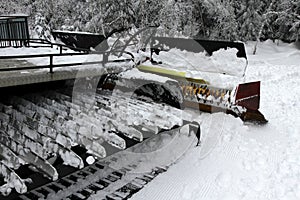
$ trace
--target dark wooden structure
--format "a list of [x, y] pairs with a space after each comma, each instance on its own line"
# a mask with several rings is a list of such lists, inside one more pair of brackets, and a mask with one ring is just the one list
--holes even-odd
[[89, 51], [91, 47], [94, 48], [98, 47], [97, 48], [98, 51], [104, 51], [108, 49], [108, 45], [106, 41], [104, 40], [106, 39], [103, 35], [97, 34], [88, 33], [80, 32], [64, 31], [60, 31], [56, 30], [58, 31], [53, 31], [51, 32], [54, 38], [55, 39], [59, 39], [70, 48], [74, 50], [83, 49], [87, 50]]
[[27, 17], [29, 16], [16, 16], [12, 15], [14, 16], [0, 16], [0, 47], [17, 47], [28, 46], [29, 44], [29, 33]]

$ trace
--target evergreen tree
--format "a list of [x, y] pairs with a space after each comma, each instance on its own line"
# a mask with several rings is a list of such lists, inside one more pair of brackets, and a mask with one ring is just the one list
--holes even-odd
[[20, 0], [10, 1], [4, 0], [0, 0], [0, 15], [20, 14], [27, 14], [27, 10], [23, 5], [24, 3], [28, 3], [28, 0], [25, 0], [24, 2]]
[[133, 8], [135, 12], [135, 26], [138, 28], [147, 27], [151, 26], [155, 27], [159, 26], [160, 22], [160, 12], [164, 6], [165, 0], [141, 0], [137, 1], [133, 0]]
[[259, 33], [260, 26], [263, 20], [261, 13], [263, 9], [263, 5], [260, 0], [245, 0], [241, 2], [241, 6], [242, 14], [238, 20], [239, 28], [238, 26], [239, 33], [241, 40], [245, 41], [250, 40], [255, 40], [257, 36]]
[[278, 6], [276, 11], [274, 14], [276, 15], [276, 19], [274, 23], [274, 26], [278, 28], [277, 29], [279, 34], [277, 37], [280, 39], [288, 41], [292, 41], [297, 40], [299, 39], [300, 29], [300, 4], [299, 0], [281, 0], [278, 2]]
[[192, 29], [194, 24], [195, 25], [193, 18], [193, 13], [191, 12], [193, 8], [193, 3], [188, 1], [188, 2], [181, 0], [170, 0], [165, 2], [159, 14], [160, 21], [160, 25], [165, 31], [169, 36], [182, 35], [191, 36], [189, 35], [194, 35], [196, 31]]
[[[195, 36], [206, 39], [242, 40], [244, 41], [260, 39], [280, 39], [288, 41], [298, 40], [300, 32], [300, 0], [294, 0], [226, 0], [191, 0], [187, 1], [181, 0], [102, 0], [21, 0], [10, 1], [0, 0], [0, 14], [5, 15], [9, 14], [22, 13], [30, 15], [29, 24], [32, 30], [36, 30], [40, 33], [50, 30], [57, 29], [92, 32], [107, 35], [112, 32], [124, 30], [133, 27], [143, 27], [154, 26], [158, 27], [169, 35], [173, 35]], [[273, 5], [269, 8], [272, 1]]]
[[193, 3], [193, 11], [192, 9], [193, 16], [194, 22], [195, 20], [194, 26], [197, 26], [198, 30], [198, 33], [195, 35], [197, 38], [208, 39], [211, 33], [210, 29], [211, 30], [213, 26], [213, 21], [214, 21], [213, 17], [210, 16], [210, 11], [209, 13], [210, 8], [211, 7], [207, 6], [206, 0], [194, 0]]
[[232, 5], [231, 5], [229, 1], [215, 0], [217, 1], [207, 1], [206, 5], [208, 9], [209, 13], [209, 16], [215, 16], [211, 19], [213, 20], [213, 24], [210, 36], [208, 36], [212, 39], [234, 40], [236, 40], [237, 36], [237, 29], [238, 25], [236, 20], [235, 18], [234, 9]]
[[35, 20], [34, 27], [32, 35], [35, 37], [40, 39], [44, 39], [50, 41], [52, 40], [51, 32], [50, 28], [46, 22], [46, 20], [44, 16], [42, 14], [38, 13], [35, 16]]

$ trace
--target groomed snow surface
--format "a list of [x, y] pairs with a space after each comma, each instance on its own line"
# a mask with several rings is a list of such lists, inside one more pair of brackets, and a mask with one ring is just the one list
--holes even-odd
[[167, 172], [160, 175], [151, 182], [142, 190], [131, 198], [133, 200], [150, 199], [161, 200], [267, 200], [296, 200], [300, 199], [300, 109], [299, 101], [300, 97], [300, 51], [293, 44], [275, 43], [271, 41], [259, 43], [256, 55], [251, 55], [255, 43], [249, 42], [247, 46], [249, 64], [246, 73], [246, 81], [254, 81], [261, 80], [261, 111], [269, 121], [268, 125], [260, 126], [243, 124], [240, 119], [221, 113], [211, 115], [205, 114], [201, 117], [203, 142], [201, 147], [191, 149], [175, 164], [170, 167]]

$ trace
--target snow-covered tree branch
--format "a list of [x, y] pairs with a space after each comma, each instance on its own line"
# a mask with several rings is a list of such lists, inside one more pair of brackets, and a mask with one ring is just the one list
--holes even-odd
[[226, 1], [222, 0], [191, 0], [187, 1], [179, 0], [115, 0], [117, 1], [106, 0], [22, 0], [10, 1], [0, 0], [0, 14], [4, 15], [18, 13], [24, 13], [30, 16], [30, 25], [32, 30], [36, 29], [36, 18], [39, 14], [44, 20], [44, 25], [49, 27], [52, 30], [56, 29], [92, 32], [102, 34], [107, 36], [109, 33], [134, 27], [138, 28], [150, 26], [160, 27], [171, 35], [182, 35], [190, 37], [206, 38], [224, 40], [240, 40], [245, 41], [261, 39], [279, 39], [287, 41], [294, 41], [299, 39], [300, 19], [300, 4], [299, 0], [283, 0], [273, 1], [272, 9], [268, 9], [273, 0], [230, 0]]

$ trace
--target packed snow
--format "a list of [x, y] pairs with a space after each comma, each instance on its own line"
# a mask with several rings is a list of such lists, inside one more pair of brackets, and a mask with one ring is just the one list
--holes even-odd
[[162, 51], [158, 54], [153, 54], [153, 59], [158, 62], [162, 62], [162, 63], [176, 68], [181, 71], [200, 72], [198, 71], [216, 73], [221, 73], [238, 76], [243, 76], [244, 71], [247, 63], [245, 58], [238, 58], [236, 55], [238, 51], [237, 49], [233, 48], [225, 50], [226, 49], [221, 49], [217, 51], [213, 52], [212, 56], [207, 56], [205, 52], [196, 53], [178, 49], [175, 48], [168, 51]]
[[244, 58], [240, 58], [236, 56], [238, 50], [234, 48], [230, 48], [226, 50], [222, 49], [215, 51], [210, 57], [204, 52], [196, 53], [178, 49], [175, 48], [168, 51], [162, 51], [158, 54], [153, 54], [152, 57], [154, 61], [162, 63], [158, 65], [154, 65], [149, 61], [145, 61], [144, 65], [170, 69], [182, 72], [186, 72], [186, 77], [193, 78], [204, 79], [212, 85], [218, 87], [228, 88], [232, 89], [234, 87], [239, 83], [243, 81], [244, 74], [246, 70], [247, 64], [247, 60]]
[[165, 200], [170, 199], [177, 200], [251, 200], [255, 199], [260, 200], [292, 200], [300, 199], [300, 123], [300, 109], [299, 102], [300, 98], [299, 75], [300, 52], [294, 44], [276, 43], [268, 41], [258, 44], [257, 55], [251, 55], [255, 42], [248, 42], [247, 47], [249, 65], [246, 72], [246, 81], [254, 81], [261, 80], [261, 111], [270, 122], [264, 126], [246, 125], [239, 119], [222, 113], [210, 114], [201, 114], [197, 119], [201, 122], [202, 142], [200, 147], [190, 149], [180, 160], [170, 167], [168, 171], [160, 175], [151, 182], [142, 190], [130, 199], [136, 200], [145, 199]]

